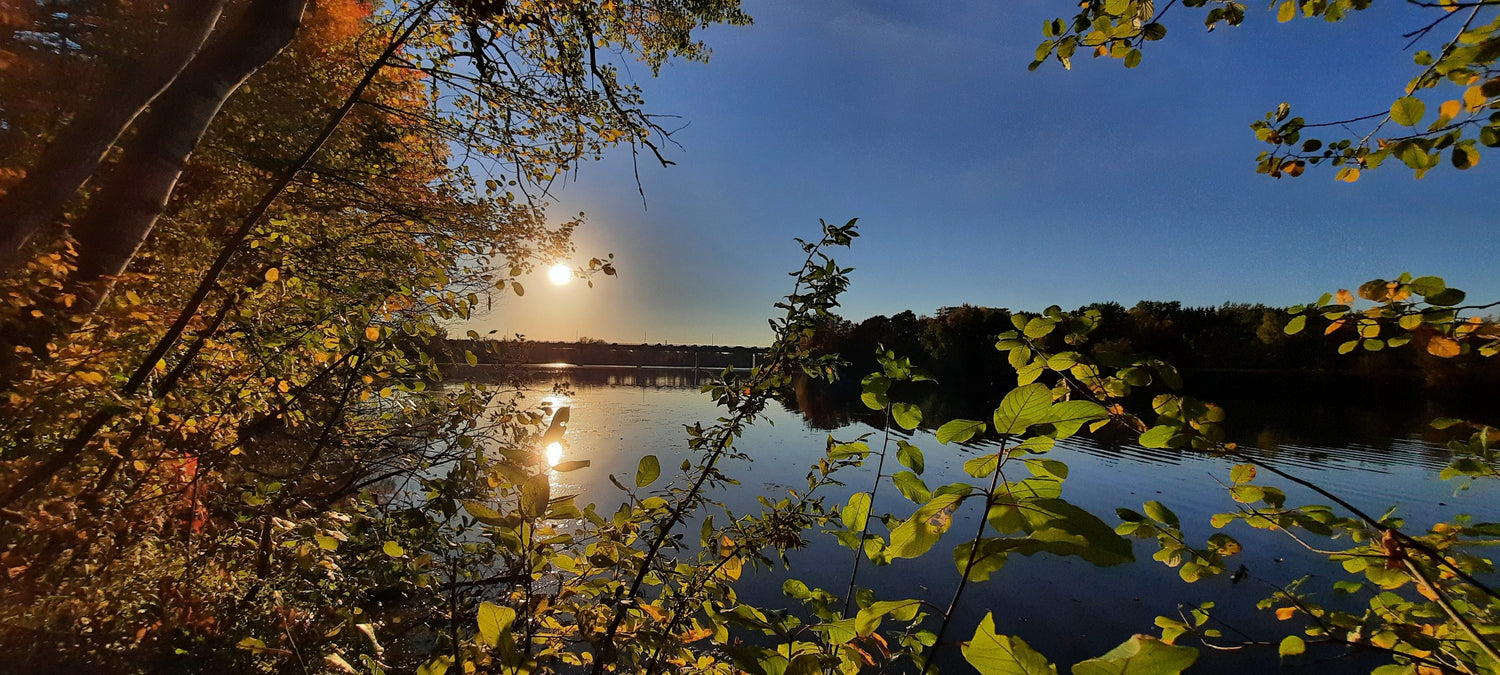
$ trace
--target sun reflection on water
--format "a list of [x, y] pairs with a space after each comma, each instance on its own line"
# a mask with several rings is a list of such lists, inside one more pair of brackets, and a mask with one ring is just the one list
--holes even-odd
[[561, 460], [563, 455], [563, 448], [560, 442], [553, 442], [544, 449], [546, 461], [550, 467], [556, 466]]

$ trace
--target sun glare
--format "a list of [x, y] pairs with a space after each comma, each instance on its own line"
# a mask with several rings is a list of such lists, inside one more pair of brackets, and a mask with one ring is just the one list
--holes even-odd
[[549, 467], [557, 465], [562, 460], [563, 449], [560, 442], [554, 442], [545, 447], [545, 457]]
[[560, 263], [551, 267], [548, 272], [548, 278], [553, 284], [562, 285], [569, 283], [573, 277], [572, 269], [568, 265]]

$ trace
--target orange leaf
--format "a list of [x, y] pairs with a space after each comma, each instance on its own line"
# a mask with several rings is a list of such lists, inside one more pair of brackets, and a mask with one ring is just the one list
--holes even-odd
[[1433, 355], [1442, 358], [1451, 358], [1457, 356], [1461, 351], [1461, 346], [1457, 341], [1443, 336], [1434, 336], [1428, 341], [1427, 348], [1428, 352]]
[[365, 337], [369, 340], [374, 341], [379, 340], [381, 334], [379, 328], [375, 326], [368, 326], [365, 330]]
[[1276, 610], [1275, 614], [1278, 619], [1283, 621], [1291, 619], [1295, 615], [1296, 609], [1293, 607], [1283, 607]]
[[714, 632], [712, 628], [698, 628], [679, 635], [678, 638], [682, 643], [689, 643], [712, 636]]
[[1333, 322], [1325, 329], [1325, 335], [1329, 335], [1336, 331], [1344, 325], [1345, 321], [1344, 319], [1340, 319]]
[[1439, 108], [1439, 118], [1445, 120], [1451, 120], [1457, 117], [1461, 110], [1463, 104], [1457, 100], [1450, 100], [1441, 104]]
[[1347, 289], [1339, 289], [1336, 295], [1336, 302], [1345, 305], [1352, 305], [1354, 301], [1354, 295]]

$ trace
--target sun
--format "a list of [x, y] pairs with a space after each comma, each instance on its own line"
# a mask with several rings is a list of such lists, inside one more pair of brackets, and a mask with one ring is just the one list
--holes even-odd
[[569, 283], [573, 277], [572, 269], [568, 265], [559, 263], [553, 266], [549, 269], [547, 274], [550, 281], [556, 285], [564, 285]]

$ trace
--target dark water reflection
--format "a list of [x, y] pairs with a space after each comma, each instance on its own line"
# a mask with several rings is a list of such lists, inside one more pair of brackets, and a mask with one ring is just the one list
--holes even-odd
[[[1137, 563], [1099, 569], [1074, 558], [1013, 556], [989, 582], [972, 586], [963, 598], [952, 640], [966, 640], [985, 613], [993, 613], [998, 631], [1018, 635], [1062, 666], [1103, 653], [1135, 633], [1159, 634], [1152, 619], [1204, 601], [1216, 601], [1225, 634], [1275, 642], [1299, 626], [1277, 620], [1253, 606], [1277, 587], [1311, 574], [1306, 588], [1331, 607], [1367, 599], [1332, 596], [1331, 583], [1346, 577], [1341, 569], [1278, 534], [1233, 524], [1225, 530], [1246, 546], [1231, 565], [1245, 564], [1250, 575], [1238, 584], [1224, 577], [1185, 585], [1172, 570], [1150, 559], [1154, 547], [1136, 542]], [[1500, 490], [1485, 482], [1465, 491], [1436, 477], [1448, 458], [1439, 434], [1424, 425], [1429, 417], [1447, 414], [1472, 415], [1462, 403], [1421, 401], [1400, 392], [1331, 388], [1329, 383], [1266, 387], [1234, 377], [1221, 377], [1193, 395], [1224, 404], [1230, 415], [1226, 428], [1232, 439], [1270, 463], [1322, 485], [1361, 508], [1379, 513], [1394, 505], [1414, 526], [1470, 512], [1478, 521], [1500, 520]], [[572, 392], [552, 402], [572, 406], [567, 459], [591, 459], [590, 468], [556, 476], [555, 488], [607, 508], [621, 498], [607, 475], [632, 475], [639, 456], [656, 453], [667, 468], [689, 456], [681, 425], [716, 419], [722, 412], [697, 390], [711, 375], [684, 369], [556, 367], [465, 373], [491, 380], [509, 379], [542, 392], [559, 385]], [[1235, 509], [1222, 487], [1232, 463], [1222, 458], [1082, 437], [1062, 443], [1050, 456], [1070, 465], [1063, 496], [1114, 523], [1113, 509], [1160, 499], [1180, 516], [1189, 540], [1201, 542], [1215, 530], [1207, 523], [1212, 514]], [[867, 433], [876, 448], [885, 434], [883, 418], [848, 396], [803, 386], [768, 414], [773, 425], [757, 425], [738, 444], [754, 461], [724, 467], [742, 486], [718, 497], [737, 513], [758, 512], [755, 496], [803, 488], [808, 467], [820, 457], [830, 434], [844, 441]], [[862, 565], [859, 582], [885, 599], [919, 597], [945, 607], [959, 578], [950, 551], [971, 536], [980, 518], [976, 507], [954, 513], [955, 526], [928, 556], [883, 567]], [[852, 553], [824, 534], [791, 556], [792, 570], [760, 571], [742, 589], [742, 600], [768, 607], [795, 607], [779, 590], [788, 575], [842, 596]], [[1204, 651], [1195, 672], [1260, 672], [1281, 668], [1325, 672], [1367, 672], [1380, 658], [1314, 646], [1308, 655], [1281, 665], [1273, 647], [1231, 652]], [[980, 439], [963, 447], [938, 445], [929, 427], [910, 432], [892, 429], [890, 435], [920, 446], [926, 455], [928, 486], [971, 480], [961, 469], [963, 462], [993, 445], [995, 439]], [[897, 399], [919, 401], [928, 422], [958, 417], [988, 419], [998, 397], [976, 392], [946, 398], [918, 390], [897, 393]], [[827, 496], [830, 503], [843, 503], [853, 491], [868, 490], [875, 477], [872, 465], [843, 476], [848, 487]], [[886, 483], [877, 497], [873, 512], [906, 516], [915, 508]], [[1263, 481], [1286, 489], [1290, 506], [1326, 501], [1294, 485]], [[955, 648], [939, 663], [950, 672], [968, 672]], [[1312, 537], [1314, 545], [1346, 546]]]

